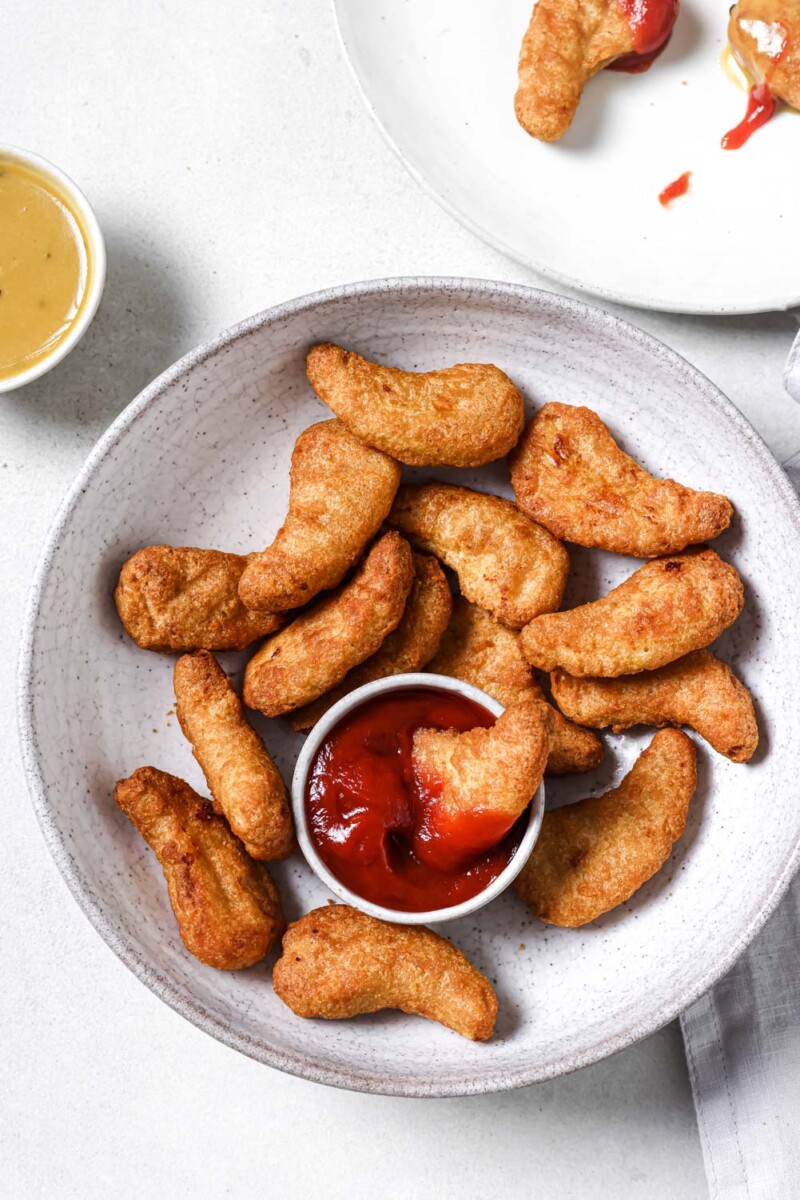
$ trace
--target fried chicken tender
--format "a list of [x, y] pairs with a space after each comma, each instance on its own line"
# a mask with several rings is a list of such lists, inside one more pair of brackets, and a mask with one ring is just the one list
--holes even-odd
[[639, 724], [662, 726], [670, 724], [688, 726], [705, 738], [713, 748], [735, 762], [748, 762], [758, 746], [758, 731], [751, 695], [729, 667], [704, 648], [656, 670], [613, 679], [575, 678], [557, 668], [551, 676], [553, 695], [563, 711], [580, 724], [600, 728], [610, 727], [617, 733]]
[[202, 963], [221, 970], [234, 970], [250, 966], [262, 960], [286, 929], [279, 892], [263, 864], [252, 860], [222, 817], [215, 814], [211, 804], [180, 779], [150, 766], [140, 768], [129, 778], [116, 783], [115, 802], [154, 851], [164, 871], [170, 900], [184, 945]]
[[592, 76], [615, 59], [634, 52], [634, 34], [617, 0], [537, 0], [522, 44], [519, 61], [519, 84], [515, 99], [515, 110], [518, 122], [531, 136], [546, 142], [557, 140], [566, 132], [575, 116], [584, 86]]
[[454, 870], [499, 843], [531, 801], [542, 780], [549, 753], [553, 721], [551, 708], [541, 701], [527, 700], [508, 706], [493, 726], [476, 728], [460, 733], [455, 730], [420, 729], [414, 734], [412, 753], [413, 770], [422, 794], [431, 798], [420, 830], [413, 840], [416, 856], [441, 870]]
[[603, 743], [596, 735], [586, 736], [589, 732], [568, 719], [554, 706], [550, 705], [553, 722], [550, 750], [544, 775], [554, 777], [585, 773], [594, 769], [602, 762], [604, 755]]
[[345, 695], [369, 682], [394, 675], [421, 670], [436, 652], [452, 611], [452, 598], [446, 578], [436, 559], [414, 554], [415, 579], [408, 597], [402, 619], [394, 631], [387, 636], [377, 653], [349, 672], [340, 685], [290, 716], [290, 723], [296, 731], [311, 729], [330, 707]]
[[527, 699], [543, 700], [543, 694], [519, 648], [518, 634], [499, 623], [487, 612], [460, 596], [454, 600], [452, 618], [441, 640], [438, 651], [427, 667], [430, 671], [463, 680], [485, 691], [506, 707]]
[[497, 999], [489, 982], [452, 943], [423, 926], [405, 926], [376, 919], [346, 905], [334, 904], [316, 909], [290, 925], [283, 940], [283, 954], [274, 967], [273, 982], [275, 993], [298, 1017], [340, 1019], [393, 1008], [434, 1020], [470, 1040], [485, 1041], [492, 1037], [497, 1013]]
[[650, 561], [601, 599], [570, 610], [538, 617], [522, 630], [520, 646], [527, 660], [546, 672], [561, 667], [572, 675], [612, 677], [656, 669], [692, 651], [707, 646], [738, 617], [744, 603], [743, 586], [737, 571], [709, 548]]
[[328, 342], [313, 347], [307, 356], [307, 377], [318, 396], [360, 439], [406, 464], [418, 466], [476, 467], [503, 457], [515, 445], [524, 424], [524, 404], [521, 394], [506, 374], [493, 364], [460, 364], [441, 370], [417, 373], [382, 366]]
[[263, 742], [245, 717], [242, 705], [222, 668], [207, 650], [180, 657], [174, 669], [174, 685], [179, 723], [205, 776], [214, 801], [215, 810], [224, 816], [251, 856], [260, 860], [280, 860], [289, 857], [295, 846], [293, 825], [285, 783]]
[[602, 420], [591, 409], [548, 402], [531, 422], [510, 458], [511, 478], [519, 508], [557, 537], [581, 545], [646, 558], [679, 552], [689, 545], [711, 540], [729, 526], [733, 509], [727, 497], [713, 493], [695, 491], [672, 480], [654, 478], [619, 448]]
[[400, 623], [414, 578], [413, 556], [407, 541], [394, 531], [377, 541], [350, 581], [305, 611], [277, 635], [264, 643], [247, 665], [244, 680], [244, 701], [250, 707], [272, 717], [287, 713], [311, 702], [341, 682], [350, 670], [377, 652], [385, 639]]
[[772, 94], [794, 109], [800, 109], [800, 0], [740, 0], [731, 10], [728, 31], [728, 37], [736, 57], [744, 69], [757, 84], [767, 83]]
[[[483, 690], [506, 707], [525, 700], [545, 701], [545, 697], [520, 649], [518, 635], [500, 624], [489, 614], [469, 602], [462, 596], [454, 601], [452, 618], [442, 637], [438, 652], [428, 665], [430, 671], [463, 680]], [[598, 766], [603, 757], [603, 745], [598, 737], [568, 720], [556, 709], [551, 707], [553, 726], [545, 775], [552, 776], [586, 772]]]
[[538, 615], [559, 608], [569, 569], [569, 557], [564, 547], [547, 531], [522, 514], [510, 501], [457, 486], [432, 483], [419, 486], [401, 486], [387, 522], [405, 534], [418, 549], [435, 555], [457, 574], [461, 592], [473, 603], [490, 612], [504, 624], [517, 629]]
[[274, 613], [248, 611], [238, 597], [238, 583], [248, 563], [248, 557], [213, 550], [159, 545], [141, 549], [123, 564], [115, 592], [115, 601], [121, 621], [127, 633], [140, 648], [169, 653], [181, 653], [203, 648], [218, 651], [243, 649], [259, 638], [276, 631], [283, 619]]
[[395, 461], [356, 438], [340, 420], [328, 420], [308, 427], [299, 435], [292, 453], [288, 515], [271, 546], [252, 557], [239, 582], [239, 596], [248, 609], [282, 611], [306, 604], [318, 593], [338, 585], [380, 527], [390, 509], [400, 481], [400, 467]]
[[623, 903], [661, 868], [685, 828], [689, 804], [696, 787], [696, 756], [692, 740], [680, 730], [659, 731], [618, 787], [609, 792], [545, 813], [539, 837], [529, 860], [514, 883], [514, 890], [540, 920], [563, 927], [580, 927]]

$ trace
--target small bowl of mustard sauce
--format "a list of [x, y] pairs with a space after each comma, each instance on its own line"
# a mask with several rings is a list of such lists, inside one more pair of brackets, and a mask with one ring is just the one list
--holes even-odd
[[44, 374], [65, 357], [81, 338], [97, 311], [105, 282], [106, 258], [102, 233], [86, 197], [69, 177], [48, 161], [25, 150], [0, 144], [0, 393], [19, 388]]

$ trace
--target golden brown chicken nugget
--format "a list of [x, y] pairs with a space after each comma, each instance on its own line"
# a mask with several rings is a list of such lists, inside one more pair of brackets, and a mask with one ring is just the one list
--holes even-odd
[[[544, 701], [545, 697], [520, 649], [518, 634], [500, 624], [488, 613], [472, 604], [462, 596], [454, 601], [452, 620], [442, 637], [438, 651], [427, 667], [430, 671], [463, 680], [481, 689], [505, 706], [527, 699]], [[597, 736], [567, 720], [557, 709], [551, 708], [553, 721], [550, 748], [545, 774], [551, 776], [586, 772], [598, 766], [603, 757], [603, 744]]]
[[793, 108], [800, 109], [800, 0], [740, 0], [730, 11], [728, 37], [736, 58], [756, 84], [767, 84], [772, 94]]
[[546, 142], [557, 140], [567, 131], [576, 113], [584, 86], [592, 76], [615, 59], [634, 52], [634, 34], [618, 0], [537, 0], [522, 43], [519, 61], [519, 84], [515, 99], [515, 112], [520, 125], [533, 137]]
[[693, 742], [679, 730], [659, 731], [618, 787], [601, 796], [589, 798], [546, 813], [533, 853], [512, 886], [537, 918], [562, 927], [579, 927], [622, 904], [661, 868], [685, 827], [689, 804], [696, 787], [696, 757]]
[[510, 460], [512, 483], [520, 509], [559, 538], [582, 545], [640, 557], [654, 557], [678, 552], [690, 545], [711, 540], [729, 526], [733, 509], [726, 497], [713, 493], [695, 491], [672, 480], [654, 478], [619, 448], [604, 423], [591, 409], [549, 402], [530, 423]]
[[570, 566], [567, 551], [550, 533], [522, 514], [511, 501], [458, 486], [431, 483], [420, 486], [401, 486], [387, 521], [407, 536], [418, 549], [435, 555], [457, 574], [461, 592], [476, 605], [492, 613], [500, 622], [517, 629], [537, 615], [559, 608]]
[[533, 677], [531, 668], [520, 652], [518, 634], [499, 623], [491, 614], [459, 595], [454, 601], [451, 620], [442, 637], [438, 651], [428, 666], [429, 671], [464, 680], [486, 692], [505, 706], [527, 699], [544, 700], [543, 692]]
[[139, 647], [169, 653], [181, 653], [203, 648], [218, 651], [243, 649], [259, 638], [275, 631], [283, 619], [274, 613], [248, 611], [238, 597], [238, 584], [248, 562], [248, 557], [214, 550], [159, 545], [141, 549], [124, 563], [115, 592], [115, 601], [124, 629]]
[[282, 777], [261, 739], [245, 717], [242, 705], [223, 670], [208, 650], [181, 657], [175, 665], [174, 680], [177, 714], [181, 727], [206, 778], [217, 811], [224, 816], [251, 856], [260, 860], [279, 860], [287, 858], [295, 847], [294, 831], [286, 786]]
[[400, 467], [395, 461], [356, 438], [340, 420], [329, 420], [310, 426], [299, 435], [292, 454], [288, 516], [272, 543], [264, 552], [253, 555], [239, 582], [239, 596], [248, 609], [282, 611], [304, 605], [321, 591], [334, 588], [351, 568], [387, 516], [400, 482]]
[[318, 396], [360, 439], [404, 463], [419, 466], [475, 467], [503, 457], [515, 444], [524, 424], [524, 404], [521, 394], [506, 374], [493, 364], [460, 364], [441, 370], [417, 373], [382, 366], [331, 343], [314, 346], [307, 358], [307, 377]]
[[424, 926], [407, 926], [378, 920], [346, 905], [334, 904], [316, 909], [290, 925], [283, 940], [283, 954], [274, 967], [273, 982], [275, 993], [298, 1017], [341, 1019], [385, 1009], [396, 1009], [439, 1022], [470, 1040], [485, 1041], [492, 1037], [497, 1011], [497, 999], [489, 982], [453, 944]]
[[758, 732], [752, 697], [729, 667], [704, 648], [656, 670], [612, 679], [574, 677], [557, 668], [551, 678], [554, 698], [565, 713], [578, 723], [598, 728], [610, 727], [617, 733], [639, 724], [662, 726], [670, 724], [688, 726], [705, 738], [713, 748], [735, 762], [747, 762], [758, 746]]
[[402, 619], [394, 631], [390, 633], [376, 653], [349, 672], [340, 685], [292, 714], [289, 719], [294, 730], [303, 731], [312, 728], [334, 703], [357, 688], [375, 680], [403, 673], [419, 671], [426, 665], [436, 651], [451, 614], [452, 599], [447, 579], [435, 558], [414, 554], [415, 579], [408, 597]]
[[738, 617], [744, 602], [742, 582], [735, 568], [724, 561], [711, 549], [652, 560], [601, 599], [567, 611], [536, 617], [521, 633], [521, 649], [530, 663], [549, 672], [560, 666], [572, 675], [611, 677], [659, 668], [693, 650], [707, 646]]
[[116, 785], [115, 800], [156, 854], [167, 881], [169, 897], [185, 947], [204, 964], [223, 970], [234, 970], [253, 965], [263, 959], [281, 935], [285, 927], [280, 895], [265, 866], [250, 857], [222, 817], [215, 814], [212, 805], [182, 780], [152, 767], [142, 767]]
[[392, 531], [376, 542], [350, 581], [300, 615], [274, 638], [268, 639], [246, 666], [244, 681], [244, 701], [250, 707], [274, 717], [308, 704], [341, 682], [349, 671], [376, 652], [402, 619], [407, 597], [414, 580], [413, 556], [408, 542]]
[[549, 777], [557, 777], [588, 772], [594, 769], [602, 762], [604, 755], [603, 742], [595, 734], [590, 738], [585, 737], [589, 730], [583, 729], [568, 719], [554, 706], [549, 706], [553, 715], [553, 731], [551, 735], [551, 743], [545, 775]]
[[420, 859], [442, 870], [454, 870], [499, 843], [531, 801], [542, 780], [549, 753], [553, 711], [542, 701], [526, 700], [507, 707], [491, 728], [478, 727], [459, 734], [456, 730], [420, 729], [413, 736], [412, 764], [422, 794], [430, 798], [421, 830], [414, 840], [414, 851]]

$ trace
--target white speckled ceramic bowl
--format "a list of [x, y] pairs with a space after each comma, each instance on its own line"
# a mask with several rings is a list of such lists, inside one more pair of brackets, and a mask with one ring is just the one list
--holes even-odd
[[432, 924], [461, 919], [475, 913], [500, 896], [512, 883], [529, 857], [539, 833], [545, 806], [544, 784], [540, 786], [532, 800], [527, 827], [516, 852], [502, 872], [482, 891], [470, 899], [446, 908], [421, 912], [402, 911], [378, 905], [351, 891], [330, 870], [321, 858], [309, 833], [305, 802], [307, 779], [319, 748], [333, 728], [349, 713], [378, 695], [407, 689], [432, 688], [464, 696], [499, 718], [505, 707], [481, 690], [463, 681], [437, 674], [407, 673], [368, 683], [339, 700], [317, 723], [308, 735], [297, 760], [292, 783], [292, 805], [299, 846], [308, 864], [323, 883], [343, 901], [373, 916], [403, 924]]
[[[469, 280], [408, 279], [348, 286], [282, 305], [243, 323], [178, 362], [133, 401], [96, 446], [57, 514], [35, 577], [21, 650], [20, 726], [31, 795], [48, 844], [75, 898], [108, 944], [160, 997], [210, 1034], [265, 1063], [324, 1083], [385, 1093], [445, 1096], [506, 1089], [565, 1073], [618, 1050], [658, 1028], [708, 988], [733, 962], [774, 909], [800, 857], [799, 754], [795, 731], [800, 702], [800, 505], [781, 469], [746, 420], [706, 378], [655, 339], [596, 308], [525, 287]], [[531, 409], [551, 398], [595, 408], [629, 452], [657, 472], [731, 495], [737, 518], [716, 545], [745, 578], [746, 609], [718, 647], [755, 694], [763, 743], [751, 765], [734, 765], [698, 741], [699, 783], [686, 831], [663, 870], [621, 908], [576, 932], [538, 924], [510, 891], [472, 917], [447, 924], [447, 933], [495, 983], [501, 1007], [496, 1036], [489, 1044], [472, 1044], [432, 1023], [390, 1012], [343, 1023], [301, 1021], [272, 994], [269, 964], [236, 974], [215, 972], [192, 959], [182, 948], [156, 859], [112, 802], [113, 781], [148, 762], [204, 785], [173, 715], [172, 659], [139, 650], [122, 634], [111, 595], [120, 564], [135, 548], [161, 541], [248, 551], [267, 544], [283, 519], [291, 445], [303, 427], [328, 415], [305, 381], [305, 350], [322, 338], [335, 340], [390, 363], [421, 369], [472, 359], [493, 359], [516, 379]], [[650, 737], [648, 730], [608, 739], [607, 761], [591, 777], [550, 781], [549, 804], [603, 790], [618, 780]], [[573, 549], [567, 605], [603, 593], [635, 565], [619, 557]], [[291, 919], [330, 896], [300, 857], [275, 869]], [[258, 723], [289, 779], [302, 740], [279, 722]], [[509, 495], [507, 467], [501, 462], [489, 469], [436, 474]], [[239, 669], [242, 656], [227, 655], [225, 667]]]

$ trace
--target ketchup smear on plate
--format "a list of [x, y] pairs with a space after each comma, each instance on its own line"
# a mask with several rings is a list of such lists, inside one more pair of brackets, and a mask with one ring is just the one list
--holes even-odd
[[659, 200], [662, 206], [668, 206], [672, 200], [684, 195], [688, 192], [691, 176], [691, 172], [686, 172], [677, 179], [665, 187], [659, 195]]
[[732, 150], [741, 148], [753, 133], [767, 123], [775, 113], [776, 101], [767, 83], [763, 83], [754, 87], [750, 90], [746, 115], [738, 125], [723, 136], [721, 144], [723, 149]]
[[609, 65], [609, 69], [631, 73], [639, 73], [647, 70], [668, 45], [678, 13], [679, 0], [618, 0], [619, 5], [630, 26], [634, 42], [634, 52], [617, 58]]
[[[422, 728], [465, 730], [493, 726], [495, 718], [481, 706], [464, 697], [432, 688], [413, 688], [380, 695], [353, 710], [335, 725], [317, 751], [307, 781], [305, 803], [310, 837], [327, 868], [352, 892], [374, 903], [402, 911], [425, 911], [454, 906], [479, 894], [505, 869], [518, 847], [528, 822], [527, 810], [510, 829], [486, 826], [498, 818], [477, 814], [437, 827], [432, 810], [441, 792], [440, 780], [420, 778], [412, 763], [413, 733]], [[495, 832], [499, 842], [486, 852], [473, 853], [475, 839], [485, 844]]]

